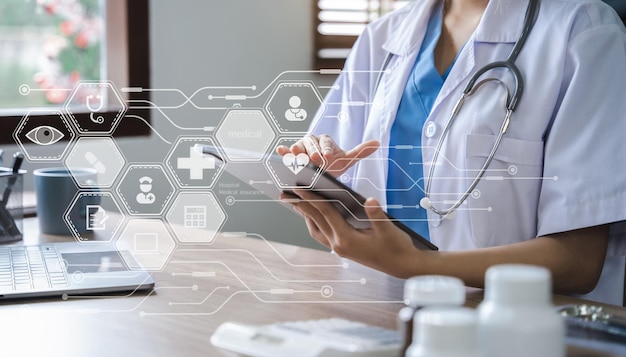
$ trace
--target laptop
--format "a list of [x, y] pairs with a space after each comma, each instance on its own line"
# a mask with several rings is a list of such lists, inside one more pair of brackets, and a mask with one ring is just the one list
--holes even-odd
[[147, 271], [128, 268], [138, 266], [131, 253], [126, 251], [118, 251], [115, 246], [102, 244], [81, 244], [74, 242], [50, 243], [38, 245], [22, 245], [0, 246], [0, 300], [11, 299], [56, 296], [90, 295], [151, 289], [154, 287], [154, 281]]

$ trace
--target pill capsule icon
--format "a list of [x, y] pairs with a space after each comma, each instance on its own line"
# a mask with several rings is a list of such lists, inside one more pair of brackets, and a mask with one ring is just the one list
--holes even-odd
[[93, 168], [95, 168], [99, 174], [104, 174], [106, 171], [106, 167], [98, 158], [93, 152], [89, 151], [87, 152], [86, 152], [84, 156], [85, 158]]

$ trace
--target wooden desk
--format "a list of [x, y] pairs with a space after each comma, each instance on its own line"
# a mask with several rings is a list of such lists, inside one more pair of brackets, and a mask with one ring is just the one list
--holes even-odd
[[[163, 271], [153, 274], [156, 284], [155, 292], [116, 297], [71, 297], [66, 301], [55, 299], [0, 302], [0, 355], [25, 356], [212, 356], [225, 354], [210, 345], [209, 338], [220, 323], [229, 320], [252, 324], [267, 324], [279, 321], [342, 317], [394, 329], [396, 315], [402, 304], [403, 280], [396, 279], [325, 252], [265, 241], [261, 239], [221, 235], [210, 245], [179, 245]], [[65, 237], [39, 236], [34, 218], [25, 221], [26, 238], [24, 244], [72, 239]], [[476, 306], [482, 299], [482, 291], [468, 288], [468, 306]], [[607, 356], [570, 347], [568, 356]], [[555, 295], [555, 304], [576, 303], [580, 300]], [[609, 307], [609, 312], [624, 313], [622, 309]]]

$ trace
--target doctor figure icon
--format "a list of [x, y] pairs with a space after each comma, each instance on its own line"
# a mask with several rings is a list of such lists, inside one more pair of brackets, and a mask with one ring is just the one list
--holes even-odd
[[142, 204], [153, 204], [156, 198], [154, 194], [151, 192], [152, 188], [152, 177], [144, 176], [139, 179], [140, 185], [139, 185], [141, 192], [137, 194], [136, 199], [137, 203]]
[[307, 116], [307, 110], [300, 108], [301, 102], [300, 97], [296, 96], [292, 96], [289, 100], [289, 104], [290, 108], [286, 110], [285, 115], [285, 119], [289, 121], [302, 121], [306, 120]]

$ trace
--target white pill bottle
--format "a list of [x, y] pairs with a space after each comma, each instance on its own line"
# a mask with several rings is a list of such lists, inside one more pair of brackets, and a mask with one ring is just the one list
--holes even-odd
[[415, 324], [413, 342], [406, 352], [405, 357], [484, 357], [479, 345], [477, 335], [477, 320], [476, 311], [463, 307], [441, 306], [430, 306], [419, 310], [415, 316]]
[[551, 275], [548, 269], [536, 266], [513, 264], [491, 266], [487, 271], [485, 278], [485, 297], [478, 307], [478, 329], [479, 343], [485, 357], [562, 357], [566, 356], [565, 337], [565, 326], [561, 316], [555, 310], [551, 301]]

